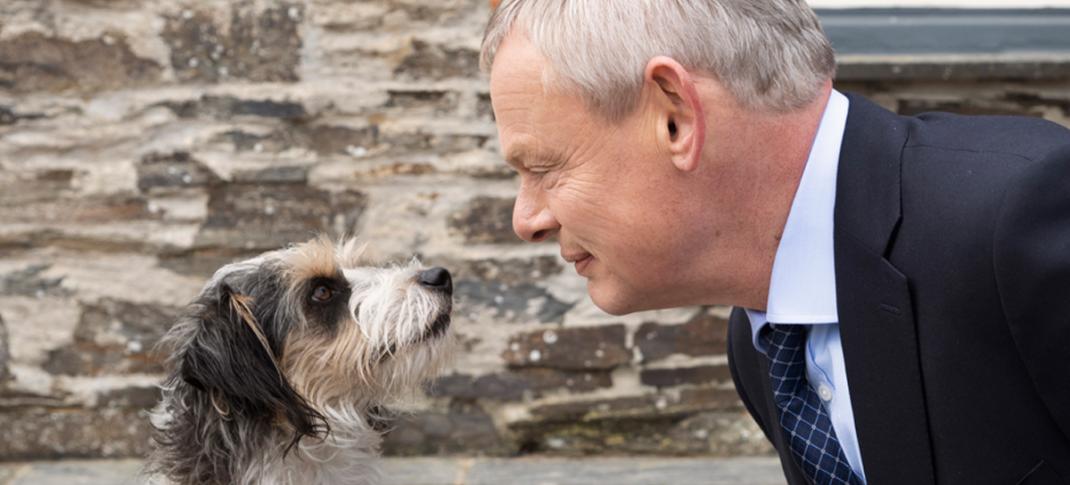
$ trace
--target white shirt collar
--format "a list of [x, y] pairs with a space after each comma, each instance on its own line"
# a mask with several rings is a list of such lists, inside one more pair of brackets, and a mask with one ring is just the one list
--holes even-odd
[[833, 89], [829, 98], [789, 213], [773, 264], [766, 313], [748, 310], [756, 339], [757, 332], [766, 322], [818, 324], [838, 322], [833, 241], [833, 224], [837, 173], [841, 144], [845, 128], [849, 105], [848, 98]]

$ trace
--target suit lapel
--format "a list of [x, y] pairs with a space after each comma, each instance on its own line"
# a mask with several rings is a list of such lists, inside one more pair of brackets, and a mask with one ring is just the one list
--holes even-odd
[[888, 112], [857, 96], [849, 96], [850, 106], [839, 164], [835, 213], [835, 267], [841, 338], [856, 430], [868, 484], [933, 484], [935, 479], [917, 336], [908, 280], [884, 258], [900, 219], [900, 176], [901, 152], [907, 138], [907, 121]]

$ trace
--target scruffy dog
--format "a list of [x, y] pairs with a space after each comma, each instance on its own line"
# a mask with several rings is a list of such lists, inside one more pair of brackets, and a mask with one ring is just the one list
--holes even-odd
[[415, 260], [406, 267], [361, 267], [359, 249], [351, 238], [336, 245], [322, 238], [220, 268], [184, 315], [164, 337], [160, 349], [170, 356], [167, 362], [170, 375], [164, 385], [162, 400], [152, 414], [156, 445], [147, 470], [158, 482], [184, 484], [376, 484], [380, 476], [375, 463], [381, 436], [374, 427], [382, 411], [416, 392], [423, 381], [435, 375], [452, 348], [449, 331], [452, 290], [451, 275], [443, 268], [421, 269]]

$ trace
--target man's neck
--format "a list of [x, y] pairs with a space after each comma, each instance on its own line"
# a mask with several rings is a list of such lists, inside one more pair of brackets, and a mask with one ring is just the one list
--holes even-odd
[[752, 199], [752, 209], [749, 213], [753, 222], [753, 232], [748, 235], [750, 254], [741, 264], [739, 293], [729, 302], [734, 305], [764, 311], [767, 305], [772, 268], [786, 222], [831, 92], [830, 82], [812, 104], [793, 113], [764, 117], [758, 120], [756, 133], [762, 133], [769, 138], [762, 143], [757, 138], [753, 146], [758, 147], [754, 160], [766, 162], [758, 165], [755, 180], [760, 181], [757, 196]]

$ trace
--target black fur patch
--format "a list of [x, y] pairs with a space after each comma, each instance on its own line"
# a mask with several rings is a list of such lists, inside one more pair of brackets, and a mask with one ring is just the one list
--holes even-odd
[[[306, 318], [312, 325], [316, 325], [332, 333], [336, 331], [338, 324], [349, 310], [348, 306], [351, 293], [351, 287], [341, 274], [333, 277], [313, 277], [302, 284], [300, 292], [303, 296], [303, 305]], [[325, 286], [330, 290], [332, 296], [327, 302], [316, 301], [313, 297], [316, 287]]]
[[[278, 272], [261, 266], [259, 271], [228, 275], [214, 291], [208, 290], [193, 304], [186, 319], [198, 325], [190, 340], [178, 350], [177, 367], [169, 382], [175, 386], [174, 399], [180, 401], [183, 409], [172, 409], [174, 420], [166, 430], [157, 430], [156, 438], [172, 468], [164, 470], [176, 483], [232, 484], [235, 462], [249, 451], [262, 445], [258, 441], [282, 432], [290, 434], [286, 454], [304, 437], [324, 437], [329, 431], [325, 417], [313, 408], [291, 386], [277, 366], [286, 337], [293, 329], [298, 316], [290, 314], [278, 304], [284, 300], [285, 287]], [[247, 322], [246, 308], [254, 318]]]

